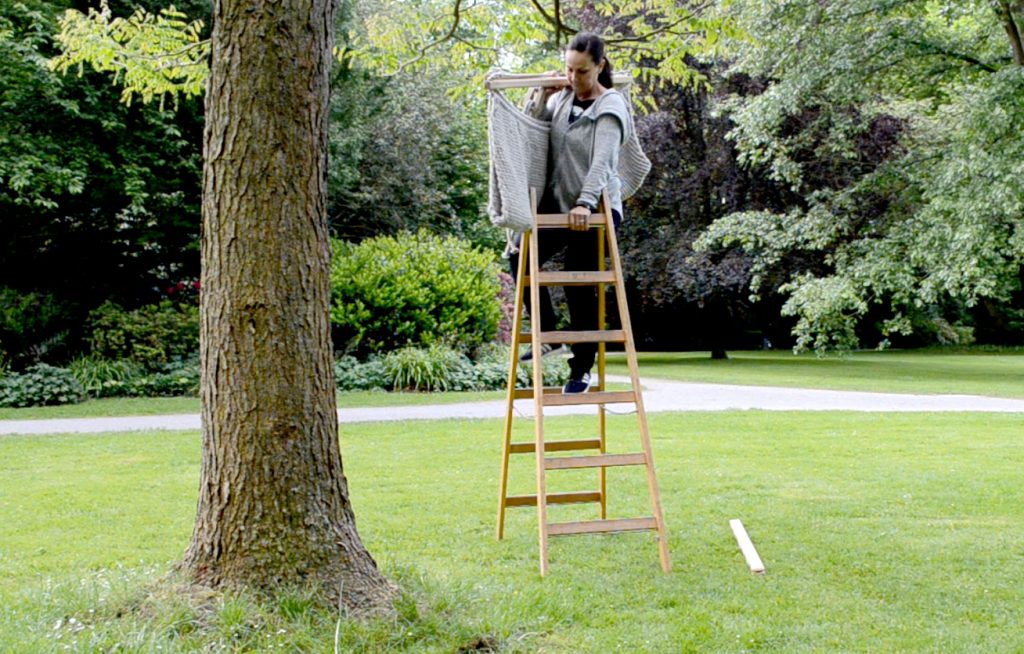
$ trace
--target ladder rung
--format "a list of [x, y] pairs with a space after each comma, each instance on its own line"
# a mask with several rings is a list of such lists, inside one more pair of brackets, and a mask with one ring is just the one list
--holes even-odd
[[[544, 448], [545, 452], [568, 451], [594, 449], [600, 449], [600, 439], [596, 438], [594, 439], [566, 440], [558, 441], [548, 441], [544, 443]], [[510, 443], [510, 453], [531, 453], [535, 452], [535, 442]]]
[[[625, 330], [594, 330], [592, 331], [562, 331], [540, 332], [540, 342], [547, 344], [580, 343], [621, 343], [625, 342]], [[522, 332], [519, 337], [524, 341], [529, 341], [532, 337], [531, 332]]]
[[[569, 228], [568, 214], [537, 214], [535, 223], [537, 227], [541, 229], [550, 228]], [[588, 227], [601, 227], [606, 226], [606, 218], [604, 214], [600, 213], [592, 213], [588, 218]]]
[[595, 392], [564, 394], [557, 394], [545, 395], [543, 399], [544, 406], [563, 406], [572, 405], [595, 404], [628, 403], [636, 401], [636, 394], [632, 391], [599, 391]]
[[[554, 271], [537, 273], [540, 286], [579, 286], [594, 285], [600, 283], [615, 283], [615, 275], [613, 271]], [[524, 285], [530, 285], [532, 280], [530, 276], [524, 276]]]
[[634, 453], [630, 454], [609, 454], [585, 456], [579, 456], [552, 458], [546, 458], [544, 462], [545, 470], [606, 467], [637, 465], [644, 465], [646, 461], [645, 455], [641, 453]]
[[558, 523], [548, 523], [547, 528], [548, 535], [553, 536], [591, 533], [601, 533], [646, 530], [657, 530], [656, 520], [652, 517], [646, 518], [639, 518], [604, 520]]
[[[547, 504], [563, 504], [578, 503], [601, 502], [601, 495], [599, 491], [579, 491], [576, 492], [549, 493], [547, 496]], [[528, 495], [510, 496], [506, 498], [506, 506], [510, 507], [523, 506], [536, 506], [538, 496], [534, 495]]]
[[[534, 398], [534, 389], [532, 388], [520, 388], [514, 390], [514, 399], [530, 399]], [[562, 386], [551, 386], [549, 387], [544, 387], [542, 392], [546, 395], [555, 394], [562, 394]], [[593, 393], [597, 391], [589, 391]]]

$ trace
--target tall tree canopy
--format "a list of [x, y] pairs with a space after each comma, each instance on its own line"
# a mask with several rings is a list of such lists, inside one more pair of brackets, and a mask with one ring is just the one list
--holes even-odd
[[731, 42], [732, 73], [767, 80], [766, 90], [755, 96], [736, 96], [724, 106], [737, 125], [731, 133], [745, 162], [767, 166], [773, 179], [790, 187], [798, 199], [782, 211], [739, 211], [719, 220], [705, 233], [702, 246], [739, 245], [755, 256], [753, 290], [764, 291], [766, 278], [793, 254], [816, 255], [816, 265], [792, 268], [781, 290], [789, 295], [783, 313], [797, 317], [797, 347], [822, 350], [858, 346], [858, 327], [866, 316], [881, 317], [880, 337], [909, 332], [917, 325], [945, 325], [944, 306], [969, 306], [986, 297], [1006, 302], [1019, 295], [1024, 275], [1024, 67], [1019, 29], [1024, 3], [1000, 1], [791, 0], [783, 3], [760, 0], [735, 0], [727, 9], [755, 39]]

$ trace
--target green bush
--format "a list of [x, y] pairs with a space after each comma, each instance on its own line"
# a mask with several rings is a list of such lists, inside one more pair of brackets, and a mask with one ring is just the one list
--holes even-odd
[[198, 307], [166, 301], [129, 311], [109, 301], [89, 313], [90, 346], [93, 356], [113, 360], [128, 360], [141, 364], [150, 370], [155, 370], [161, 365], [184, 359], [198, 351], [199, 316]]
[[498, 272], [494, 256], [453, 237], [440, 237], [421, 230], [419, 233], [369, 239], [356, 246], [335, 241], [331, 275], [332, 293], [331, 318], [338, 350], [362, 355], [392, 351], [407, 345], [428, 346], [439, 343], [467, 350], [494, 338], [500, 315]]
[[471, 365], [463, 355], [443, 345], [435, 344], [426, 349], [409, 347], [388, 353], [383, 359], [384, 372], [392, 388], [396, 390], [431, 391], [448, 391], [451, 385], [453, 371]]
[[352, 356], [342, 356], [335, 361], [335, 376], [337, 389], [341, 391], [382, 390], [388, 388], [388, 379], [384, 371], [383, 363], [380, 359], [374, 358], [362, 363]]
[[17, 360], [22, 364], [36, 360], [55, 345], [61, 344], [65, 334], [60, 331], [60, 323], [66, 308], [51, 295], [39, 293], [22, 293], [10, 288], [0, 287], [0, 358], [10, 361]]
[[198, 361], [195, 357], [185, 360], [181, 360], [158, 366], [155, 371], [132, 379], [126, 382], [124, 395], [138, 397], [183, 396], [197, 396], [200, 388], [200, 370]]
[[107, 360], [92, 356], [78, 358], [70, 363], [68, 367], [88, 395], [96, 398], [126, 396], [130, 394], [131, 383], [144, 376], [145, 371], [141, 364], [128, 360]]
[[37, 364], [30, 367], [22, 374], [10, 374], [0, 379], [0, 407], [25, 407], [79, 403], [85, 398], [85, 393], [81, 385], [70, 370], [43, 364]]
[[[435, 345], [427, 348], [406, 347], [390, 353], [381, 358], [374, 358], [362, 363], [350, 356], [340, 357], [335, 364], [336, 384], [339, 391], [370, 390], [465, 391], [504, 390], [507, 382], [509, 353], [507, 347], [483, 349], [475, 362], [457, 351], [442, 345]], [[568, 380], [568, 368], [562, 361], [549, 361], [544, 368], [544, 386], [561, 386]], [[528, 387], [532, 385], [532, 367], [522, 365], [518, 366], [517, 387]]]

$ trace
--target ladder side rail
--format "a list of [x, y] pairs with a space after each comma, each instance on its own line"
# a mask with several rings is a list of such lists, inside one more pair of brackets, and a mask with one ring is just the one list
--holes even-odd
[[511, 337], [509, 372], [507, 382], [507, 397], [500, 479], [498, 517], [496, 536], [498, 540], [503, 539], [508, 492], [508, 478], [516, 387], [524, 308], [523, 303], [526, 266], [529, 239], [522, 237], [520, 241], [520, 254], [517, 269], [516, 296]]
[[[538, 533], [539, 541], [540, 575], [544, 576], [548, 569], [547, 499], [545, 473], [545, 460], [543, 424], [544, 393], [538, 389], [543, 389], [542, 358], [541, 354], [540, 285], [536, 283], [530, 283], [531, 309], [531, 339], [533, 371], [535, 440], [535, 456], [536, 466]], [[539, 250], [537, 225], [535, 223], [529, 233], [529, 265], [531, 280], [539, 279]], [[537, 189], [531, 189], [530, 198], [532, 213], [537, 216]]]
[[[659, 555], [662, 569], [667, 573], [671, 568], [667, 537], [657, 482], [655, 474], [653, 454], [640, 383], [636, 353], [626, 297], [623, 273], [614, 222], [609, 220], [607, 224], [607, 236], [608, 246], [616, 279], [615, 289], [622, 330], [626, 333], [625, 347], [632, 385], [636, 399], [636, 407], [643, 450], [646, 458], [646, 473], [652, 509], [657, 527], [659, 542]], [[601, 198], [610, 214], [608, 195], [606, 190]]]
[[[607, 389], [606, 372], [606, 342], [599, 342], [597, 356], [598, 390], [603, 391]], [[598, 309], [598, 317], [597, 330], [602, 331], [607, 330], [606, 317], [606, 287], [605, 283], [599, 283], [597, 287]], [[598, 263], [598, 272], [604, 272], [606, 268], [606, 226], [598, 226], [596, 232]], [[606, 406], [602, 403], [598, 408], [598, 428], [600, 444], [599, 450], [602, 455], [607, 453], [607, 431]], [[599, 515], [601, 520], [607, 519], [607, 471], [606, 467], [600, 467], [599, 473], [600, 510]], [[605, 204], [604, 208], [605, 224], [612, 219], [609, 209]]]

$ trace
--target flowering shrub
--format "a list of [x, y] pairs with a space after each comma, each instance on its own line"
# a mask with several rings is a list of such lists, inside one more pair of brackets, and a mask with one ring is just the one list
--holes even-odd
[[515, 309], [516, 293], [516, 282], [510, 274], [500, 271], [498, 275], [500, 285], [499, 298], [501, 312], [496, 339], [498, 343], [507, 344], [511, 343]]

